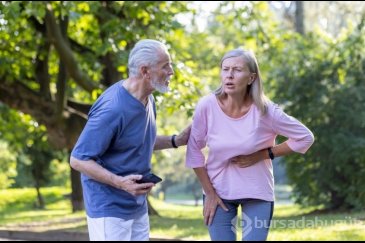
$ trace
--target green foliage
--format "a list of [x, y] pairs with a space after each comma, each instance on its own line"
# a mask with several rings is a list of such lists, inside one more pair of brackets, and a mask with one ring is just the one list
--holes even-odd
[[13, 184], [14, 182], [13, 178], [16, 176], [16, 164], [15, 155], [11, 154], [6, 143], [0, 140], [0, 189], [4, 189], [7, 188]]
[[[50, 165], [53, 160], [57, 160], [59, 161], [65, 158], [65, 154], [61, 152], [53, 151], [49, 144], [45, 131], [45, 127], [40, 125], [29, 116], [10, 109], [1, 104], [0, 109], [1, 113], [0, 120], [0, 133], [9, 146], [2, 146], [3, 153], [1, 153], [1, 160], [5, 161], [1, 165], [1, 169], [8, 165], [7, 170], [4, 170], [4, 180], [6, 175], [10, 175], [15, 179], [15, 183], [13, 186], [18, 187], [34, 185], [35, 186], [45, 186], [51, 181], [55, 173], [59, 173], [58, 169], [54, 168], [52, 171]], [[17, 166], [15, 172], [15, 161]], [[10, 186], [11, 182], [7, 184]]]
[[[313, 131], [316, 139], [315, 143], [305, 156], [295, 155], [286, 158], [289, 175], [298, 202], [310, 205], [323, 204], [329, 208], [362, 208], [365, 200], [364, 182], [365, 160], [363, 153], [365, 141], [361, 136], [365, 129], [364, 98], [365, 42], [364, 20], [354, 29], [350, 28], [336, 39], [319, 32], [309, 33], [304, 37], [284, 29], [276, 22], [267, 2], [222, 2], [209, 18], [207, 31], [199, 33], [194, 25], [189, 32], [175, 19], [178, 14], [195, 14], [187, 2], [147, 2], [114, 2], [44, 2], [4, 1], [0, 4], [0, 78], [5, 84], [22, 83], [47, 103], [55, 103], [55, 96], [58, 92], [56, 83], [60, 72], [60, 52], [49, 46], [51, 42], [44, 29], [47, 9], [52, 9], [59, 27], [62, 21], [68, 20], [67, 41], [80, 71], [96, 86], [92, 91], [86, 91], [73, 77], [67, 77], [66, 96], [70, 99], [91, 104], [104, 89], [118, 79], [127, 77], [127, 60], [129, 52], [137, 41], [144, 38], [160, 39], [169, 46], [174, 66], [175, 74], [171, 83], [171, 92], [165, 95], [155, 94], [158, 110], [158, 133], [168, 135], [179, 132], [190, 122], [197, 100], [219, 86], [219, 62], [224, 52], [232, 48], [243, 47], [255, 51], [262, 71], [266, 94], [276, 102], [284, 106], [287, 113], [299, 119]], [[48, 161], [57, 156], [49, 150], [44, 126], [29, 116], [12, 111], [5, 111], [1, 105], [0, 126], [1, 139], [6, 141], [18, 160], [18, 170], [31, 171], [30, 162]], [[154, 168], [173, 183], [184, 181], [193, 185], [197, 183], [188, 180], [195, 177], [184, 167], [184, 152], [170, 151], [155, 155]], [[37, 80], [35, 64], [47, 59], [51, 98], [47, 97], [40, 91], [43, 80]], [[27, 111], [32, 110], [34, 114], [42, 113], [41, 117], [54, 127], [60, 128], [57, 134], [67, 134], [62, 128], [67, 127], [67, 115], [61, 123], [55, 125], [47, 114], [40, 112], [38, 107], [25, 106]], [[45, 174], [49, 164], [39, 164]], [[117, 75], [110, 78], [110, 70], [117, 70]]]
[[333, 40], [317, 33], [310, 34], [305, 39], [299, 36], [288, 37], [283, 40], [288, 43], [283, 47], [273, 47], [272, 52], [278, 54], [271, 61], [276, 67], [270, 74], [271, 82], [276, 89], [275, 100], [285, 105], [287, 112], [300, 120], [312, 130], [316, 139], [315, 143], [305, 156], [294, 155], [286, 158], [289, 176], [294, 186], [294, 190], [297, 201], [304, 204], [314, 205], [323, 204], [328, 208], [364, 208], [365, 194], [364, 184], [365, 160], [363, 153], [365, 146], [365, 139], [360, 135], [365, 133], [365, 95], [364, 80], [365, 54], [365, 28], [360, 25], [358, 29], [350, 31], [337, 39]]
[[[33, 66], [39, 46], [48, 41], [38, 28], [44, 28], [44, 18], [47, 5], [51, 6], [56, 17], [62, 19], [66, 17], [69, 18], [68, 37], [78, 44], [73, 46], [75, 56], [82, 71], [86, 73], [97, 86], [104, 89], [116, 80], [104, 82], [108, 77], [103, 76], [103, 69], [107, 67], [102, 62], [102, 57], [108, 54], [111, 58], [113, 68], [118, 69], [121, 78], [127, 78], [127, 59], [130, 50], [138, 40], [146, 38], [158, 39], [165, 42], [171, 46], [171, 54], [176, 65], [183, 63], [184, 59], [179, 57], [181, 52], [186, 52], [183, 48], [185, 39], [188, 39], [182, 25], [177, 21], [174, 16], [188, 11], [187, 2], [151, 2], [147, 1], [137, 2], [130, 1], [122, 2], [72, 2], [52, 2], [48, 4], [32, 2], [4, 2], [0, 4], [0, 10], [3, 20], [0, 24], [0, 58], [2, 65], [0, 71], [0, 76], [5, 76], [7, 81], [20, 80], [36, 91], [40, 88], [36, 80]], [[189, 102], [182, 102], [181, 98], [194, 101], [193, 95], [199, 88], [197, 79], [184, 68], [178, 66], [172, 88], [174, 92], [166, 97], [174, 99], [170, 107], [176, 110], [186, 106], [190, 109]], [[93, 102], [97, 97], [86, 92], [69, 79], [67, 92], [68, 96], [84, 102]], [[56, 83], [58, 71], [58, 58], [55, 52], [51, 50], [48, 64], [52, 83]], [[53, 88], [52, 93], [58, 91]]]

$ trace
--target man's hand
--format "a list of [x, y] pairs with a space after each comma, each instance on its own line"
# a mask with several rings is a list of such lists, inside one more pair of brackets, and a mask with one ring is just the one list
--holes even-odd
[[179, 135], [177, 135], [175, 139], [176, 143], [177, 146], [181, 146], [186, 145], [190, 136], [191, 128], [192, 125], [190, 125], [184, 129]]
[[134, 196], [146, 194], [150, 192], [152, 188], [155, 184], [153, 183], [144, 183], [140, 184], [136, 183], [136, 181], [141, 179], [143, 175], [129, 175], [124, 177], [120, 176], [117, 176], [113, 177], [113, 183], [117, 188], [125, 191], [133, 195]]

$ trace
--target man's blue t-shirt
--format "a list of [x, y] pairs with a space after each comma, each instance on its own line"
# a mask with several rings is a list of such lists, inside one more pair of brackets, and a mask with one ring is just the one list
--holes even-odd
[[[150, 162], [156, 137], [156, 129], [155, 118], [156, 114], [154, 100], [151, 94], [146, 107], [128, 92], [122, 85], [123, 80], [110, 87], [99, 97], [90, 110], [88, 120], [71, 154], [74, 157], [80, 160], [93, 160], [106, 169], [119, 176], [125, 176], [133, 174], [146, 174], [150, 172], [151, 168]], [[147, 212], [147, 208], [146, 195], [134, 196], [125, 191], [116, 188], [96, 181], [83, 174], [81, 175], [84, 199], [87, 215], [92, 218], [105, 217], [116, 217], [126, 219], [130, 219], [139, 217]]]

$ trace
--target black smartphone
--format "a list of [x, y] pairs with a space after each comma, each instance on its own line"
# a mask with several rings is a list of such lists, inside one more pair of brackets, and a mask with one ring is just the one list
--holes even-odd
[[162, 181], [162, 179], [161, 178], [157, 176], [152, 173], [145, 175], [140, 180], [136, 181], [136, 182], [140, 184], [141, 183], [152, 183], [156, 184]]

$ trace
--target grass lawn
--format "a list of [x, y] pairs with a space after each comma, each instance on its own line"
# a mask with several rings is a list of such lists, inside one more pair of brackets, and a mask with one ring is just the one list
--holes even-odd
[[57, 187], [51, 188], [42, 188], [41, 192], [44, 197], [46, 204], [46, 209], [37, 209], [34, 207], [36, 199], [36, 192], [34, 188], [20, 189], [9, 189], [0, 191], [0, 229], [6, 228], [13, 230], [30, 230], [41, 231], [57, 229], [69, 229], [71, 230], [86, 225], [85, 214], [84, 212], [72, 213], [70, 200], [68, 198], [70, 190]]
[[[86, 231], [86, 227], [85, 212], [79, 212], [74, 215], [71, 211], [71, 206], [68, 198], [69, 190], [60, 188], [45, 188], [41, 190], [47, 205], [45, 210], [38, 210], [33, 208], [34, 203], [36, 196], [34, 189], [16, 189], [2, 190], [0, 193], [0, 229], [25, 230], [44, 231], [49, 230]], [[322, 214], [314, 213], [314, 208], [301, 208], [295, 205], [276, 205], [272, 225], [268, 240], [365, 240], [365, 212], [343, 212]], [[152, 205], [158, 210], [160, 216], [153, 216], [150, 218], [151, 224], [151, 237], [166, 238], [172, 238], [189, 240], [209, 240], [207, 229], [203, 223], [202, 214], [202, 207], [186, 206], [182, 206], [165, 203], [159, 200], [151, 198]], [[239, 233], [238, 240], [241, 237]]]

